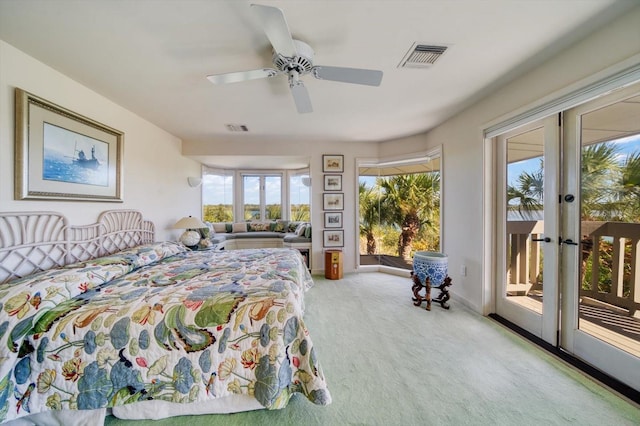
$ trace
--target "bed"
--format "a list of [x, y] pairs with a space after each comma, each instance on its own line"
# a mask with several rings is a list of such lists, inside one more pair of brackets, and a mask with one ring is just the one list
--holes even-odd
[[314, 284], [299, 252], [293, 249], [254, 249], [227, 251], [189, 251], [175, 242], [154, 242], [154, 227], [135, 210], [113, 210], [102, 213], [95, 225], [70, 226], [62, 215], [50, 212], [0, 213], [0, 303], [0, 421], [12, 423], [25, 419], [36, 424], [102, 424], [107, 414], [129, 419], [156, 419], [187, 414], [228, 413], [257, 409], [281, 409], [295, 394], [321, 406], [331, 403], [331, 397], [315, 349], [303, 320], [305, 291]]

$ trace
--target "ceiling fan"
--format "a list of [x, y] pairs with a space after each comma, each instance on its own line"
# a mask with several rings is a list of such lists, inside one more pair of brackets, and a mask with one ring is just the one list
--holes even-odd
[[283, 11], [278, 8], [264, 5], [252, 4], [251, 6], [261, 23], [274, 51], [272, 59], [275, 68], [264, 68], [252, 70], [211, 75], [207, 76], [208, 80], [215, 84], [223, 84], [276, 76], [283, 74], [287, 75], [290, 88], [298, 113], [309, 113], [313, 111], [309, 94], [300, 77], [307, 74], [312, 74], [316, 79], [374, 86], [379, 86], [383, 75], [382, 71], [366, 69], [313, 65], [314, 51], [309, 45], [301, 41], [293, 39], [290, 33]]

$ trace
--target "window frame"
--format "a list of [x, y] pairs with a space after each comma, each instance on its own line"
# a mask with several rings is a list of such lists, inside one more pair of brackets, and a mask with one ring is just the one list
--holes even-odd
[[[288, 220], [292, 220], [293, 216], [292, 205], [293, 207], [292, 199], [294, 198], [292, 195], [292, 190], [295, 188], [292, 184], [292, 179], [298, 177], [302, 178], [300, 184], [308, 188], [308, 193], [307, 204], [300, 203], [299, 206], [308, 205], [309, 207], [309, 217], [308, 221], [311, 222], [311, 211], [312, 189], [311, 176], [309, 167], [304, 169], [290, 170], [287, 171], [287, 185], [288, 185], [286, 198], [287, 206], [283, 211], [286, 211], [287, 215], [284, 219]], [[302, 181], [305, 177], [309, 179], [309, 186], [305, 185]]]
[[285, 170], [260, 171], [252, 170], [244, 170], [236, 172], [240, 179], [240, 185], [237, 185], [238, 189], [236, 193], [238, 200], [235, 217], [239, 218], [243, 221], [248, 221], [253, 220], [245, 218], [245, 177], [259, 177], [259, 213], [260, 217], [259, 221], [273, 220], [274, 218], [266, 219], [266, 177], [280, 177], [280, 199], [281, 217], [276, 219], [284, 219], [287, 203], [286, 197], [288, 186]]
[[[205, 203], [207, 187], [207, 181], [206, 176], [216, 176], [223, 179], [225, 188], [223, 188], [222, 195], [223, 199], [221, 205], [226, 206], [227, 202], [231, 205], [230, 210], [232, 223], [236, 217], [235, 205], [236, 205], [235, 199], [236, 185], [236, 175], [234, 171], [230, 170], [221, 169], [204, 166], [202, 169], [202, 178], [203, 178], [201, 186], [201, 211], [202, 219], [206, 221], [205, 207], [210, 205]], [[229, 200], [227, 199], [226, 182], [228, 178], [230, 181], [229, 183], [231, 188]]]
[[[437, 171], [440, 177], [439, 202], [439, 247], [437, 251], [445, 252], [444, 245], [444, 199], [443, 199], [445, 180], [443, 170], [443, 153], [442, 146], [438, 145], [426, 151], [395, 157], [382, 157], [356, 158], [356, 171], [357, 185], [359, 185], [362, 168], [380, 169], [406, 166], [436, 161], [439, 165], [430, 171]], [[398, 269], [390, 266], [385, 266], [381, 263], [370, 265], [363, 265], [360, 258], [361, 254], [359, 249], [358, 251], [356, 263], [356, 269], [360, 271], [374, 270], [379, 271], [394, 271]], [[356, 231], [360, 229], [360, 203], [359, 196], [356, 195], [355, 226]], [[360, 232], [355, 232], [355, 247], [360, 247]], [[356, 188], [356, 194], [358, 193], [357, 186]]]

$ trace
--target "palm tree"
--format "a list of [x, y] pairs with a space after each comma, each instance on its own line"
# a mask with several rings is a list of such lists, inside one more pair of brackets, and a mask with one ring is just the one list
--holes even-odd
[[374, 231], [376, 226], [380, 224], [380, 207], [379, 203], [380, 199], [380, 193], [377, 187], [369, 187], [364, 183], [360, 181], [359, 188], [360, 229], [360, 235], [366, 237], [366, 253], [369, 255], [377, 253], [377, 246]]
[[619, 186], [620, 166], [618, 162], [619, 147], [615, 144], [609, 143], [600, 143], [584, 147], [582, 151], [582, 163], [581, 167], [582, 173], [581, 193], [582, 203], [582, 220], [609, 220], [617, 216], [619, 212], [619, 204], [616, 199], [620, 196]]
[[[640, 168], [635, 176], [633, 172], [634, 162], [630, 160], [631, 156], [627, 159], [629, 166], [625, 183], [619, 178], [620, 172], [620, 167], [618, 163], [618, 148], [615, 144], [607, 143], [601, 143], [584, 147], [582, 153], [582, 190], [581, 195], [583, 220], [609, 220], [619, 212], [620, 206], [619, 199], [624, 196], [628, 196], [631, 192], [622, 193], [619, 189], [620, 185], [630, 184], [635, 179], [640, 181]], [[515, 185], [508, 185], [507, 192], [507, 201], [510, 207], [517, 209], [522, 216], [531, 216], [533, 212], [543, 208], [543, 190], [544, 164], [541, 158], [539, 169], [531, 172], [523, 172], [516, 178]], [[640, 159], [636, 159], [635, 167], [640, 167]]]
[[[619, 161], [619, 148], [617, 144], [605, 142], [583, 147], [581, 158], [581, 215], [583, 221], [606, 221], [611, 220], [634, 221], [640, 211], [640, 153], [629, 154], [621, 165]], [[517, 185], [508, 186], [507, 193], [509, 205], [517, 208], [523, 217], [535, 210], [542, 209], [543, 201], [543, 161], [541, 160], [539, 169], [532, 172], [524, 172], [516, 179]], [[593, 242], [588, 238], [582, 238], [582, 274], [585, 271], [593, 250]]]
[[623, 212], [620, 220], [627, 221], [636, 222], [640, 221], [640, 152], [632, 152], [625, 160], [620, 169], [620, 177], [618, 183], [620, 189], [618, 195], [619, 203]]
[[439, 173], [418, 173], [401, 175], [380, 179], [379, 183], [383, 191], [383, 195], [380, 208], [390, 215], [390, 222], [400, 227], [401, 231], [398, 242], [398, 255], [406, 260], [410, 260], [411, 249], [413, 240], [424, 225], [430, 226], [434, 225], [433, 217], [435, 212], [439, 209], [439, 191], [440, 177]]
[[521, 216], [532, 216], [534, 211], [538, 211], [542, 210], [543, 202], [543, 186], [544, 166], [541, 158], [539, 169], [533, 172], [522, 172], [516, 179], [516, 185], [508, 185], [507, 190], [507, 204], [517, 209]]

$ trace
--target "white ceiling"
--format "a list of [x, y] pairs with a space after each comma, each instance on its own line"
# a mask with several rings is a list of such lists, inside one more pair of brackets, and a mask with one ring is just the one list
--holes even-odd
[[[315, 110], [310, 115], [297, 113], [284, 76], [218, 86], [209, 83], [206, 75], [271, 67], [271, 47], [250, 6], [251, 1], [199, 0], [85, 0], [0, 0], [0, 38], [155, 124], [183, 140], [210, 143], [214, 154], [217, 143], [253, 143], [272, 140], [314, 143], [325, 141], [380, 141], [425, 132], [517, 76], [538, 65], [637, 4], [636, 0], [457, 0], [430, 0], [252, 1], [282, 8], [293, 36], [311, 45], [315, 51], [315, 64], [383, 70], [384, 74], [380, 88], [318, 80], [307, 74], [304, 79]], [[397, 68], [413, 42], [448, 45], [450, 50], [432, 67], [424, 69]], [[230, 133], [225, 124], [246, 124], [248, 133]]]

